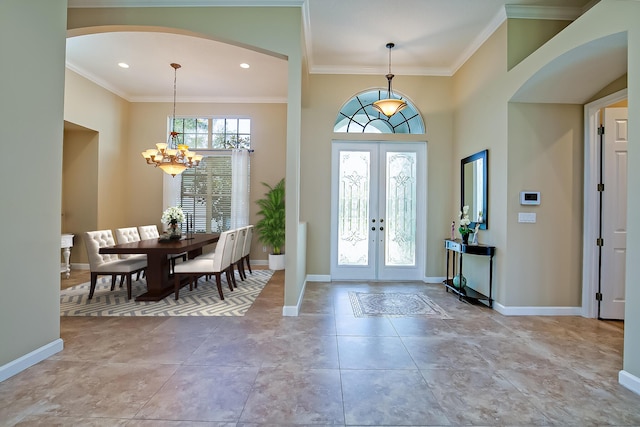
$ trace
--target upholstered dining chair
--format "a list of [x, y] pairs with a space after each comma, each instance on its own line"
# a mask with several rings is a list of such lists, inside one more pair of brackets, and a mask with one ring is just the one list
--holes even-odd
[[[156, 225], [146, 225], [144, 226], [139, 226], [137, 227], [141, 240], [155, 239], [159, 238], [160, 234]], [[187, 257], [187, 252], [168, 256], [170, 262], [171, 272], [174, 270], [177, 258], [183, 260], [181, 261], [186, 261]]]
[[156, 225], [147, 225], [143, 226], [139, 226], [137, 227], [139, 234], [140, 238], [143, 240], [147, 240], [157, 238], [159, 238], [159, 233], [158, 229]]
[[130, 300], [132, 291], [132, 275], [141, 271], [147, 266], [146, 259], [134, 258], [120, 259], [116, 255], [99, 253], [100, 248], [115, 245], [115, 241], [111, 230], [100, 230], [96, 231], [83, 232], [83, 237], [89, 261], [91, 278], [90, 292], [88, 298], [92, 299], [97, 282], [97, 278], [102, 275], [111, 275], [111, 292], [115, 289], [116, 275], [123, 275], [126, 277], [127, 297]]
[[237, 236], [234, 243], [233, 253], [232, 260], [232, 272], [235, 276], [235, 268], [237, 268], [240, 278], [243, 282], [246, 278], [243, 266], [243, 256], [244, 242], [246, 238], [247, 227], [242, 227], [237, 229]]
[[[243, 246], [243, 250], [242, 267], [244, 272], [244, 265], [245, 263], [250, 273], [252, 273], [250, 262], [250, 253], [252, 241], [254, 230], [254, 225], [248, 225], [246, 228], [246, 233], [244, 242]], [[245, 275], [246, 278], [246, 272]]]
[[221, 275], [225, 273], [229, 288], [233, 291], [232, 278], [232, 272], [230, 272], [234, 241], [238, 233], [231, 231], [227, 231], [221, 233], [214, 251], [206, 255], [202, 255], [178, 264], [176, 264], [174, 272], [174, 287], [175, 299], [179, 300], [179, 291], [182, 286], [182, 277], [188, 276], [189, 280], [190, 290], [197, 286], [198, 277], [215, 275], [216, 279], [216, 284], [220, 299], [224, 300], [221, 283]]
[[[116, 238], [118, 244], [125, 243], [140, 241], [141, 239], [137, 227], [127, 227], [125, 228], [119, 228], [115, 230]], [[146, 261], [146, 254], [120, 254], [119, 259], [137, 258]], [[141, 272], [144, 277], [144, 271], [137, 273], [137, 279], [135, 280], [139, 280]], [[121, 285], [124, 278], [123, 275], [121, 279]]]

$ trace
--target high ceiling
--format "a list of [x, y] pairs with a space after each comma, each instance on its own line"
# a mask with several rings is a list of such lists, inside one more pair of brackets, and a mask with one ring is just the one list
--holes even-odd
[[[398, 80], [403, 75], [452, 75], [507, 17], [574, 19], [594, 4], [596, 0], [273, 0], [68, 0], [69, 7], [80, 7], [248, 5], [273, 6], [302, 6], [306, 46], [306, 59], [309, 72], [327, 74], [380, 74], [380, 87], [386, 87], [384, 76], [388, 70], [388, 41], [397, 44], [392, 51], [392, 70]], [[67, 41], [67, 67], [130, 101], [168, 101], [172, 100], [174, 71], [169, 64], [175, 61], [183, 66], [177, 72], [177, 96], [179, 102], [286, 102], [287, 66], [283, 59], [227, 44], [195, 37], [165, 33], [122, 32], [95, 34], [71, 37]], [[117, 66], [120, 61], [131, 65], [127, 70]], [[240, 68], [240, 63], [248, 63], [250, 68]]]

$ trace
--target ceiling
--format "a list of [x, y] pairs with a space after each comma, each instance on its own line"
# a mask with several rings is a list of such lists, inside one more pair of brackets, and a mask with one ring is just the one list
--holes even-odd
[[[178, 6], [248, 6], [301, 6], [306, 44], [305, 53], [309, 72], [325, 74], [380, 74], [380, 87], [385, 87], [389, 52], [385, 46], [390, 41], [397, 45], [391, 52], [392, 70], [398, 80], [402, 75], [451, 76], [507, 17], [555, 19], [575, 19], [598, 0], [295, 0], [68, 0], [69, 7]], [[76, 36], [67, 38], [67, 67], [131, 102], [156, 102], [172, 100], [174, 71], [169, 64], [175, 62], [183, 65], [176, 73], [178, 102], [286, 102], [287, 84], [287, 65], [284, 59], [216, 41], [183, 35], [165, 33], [119, 32]], [[127, 70], [117, 66], [120, 61], [131, 65]], [[240, 63], [248, 63], [250, 68], [240, 68]]]

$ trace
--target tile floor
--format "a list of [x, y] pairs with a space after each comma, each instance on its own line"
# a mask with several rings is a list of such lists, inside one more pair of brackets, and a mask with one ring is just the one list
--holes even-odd
[[[598, 426], [603, 425], [640, 426], [640, 397], [616, 383], [622, 364], [623, 329], [609, 323], [576, 317], [505, 317], [484, 307], [461, 302], [440, 285], [411, 283], [308, 283], [300, 317], [281, 317], [283, 272], [277, 273], [245, 317], [225, 318], [61, 318], [61, 334], [66, 346], [63, 351], [0, 384], [0, 426], [219, 426], [419, 426], [479, 425], [486, 426]], [[425, 292], [453, 318], [446, 320], [414, 317], [394, 318], [354, 318], [347, 292], [356, 291]]]

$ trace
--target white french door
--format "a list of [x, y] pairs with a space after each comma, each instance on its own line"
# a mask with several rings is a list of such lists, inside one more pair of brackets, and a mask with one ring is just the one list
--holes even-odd
[[426, 143], [349, 142], [334, 141], [332, 147], [332, 161], [331, 274], [332, 280], [422, 280], [424, 276], [424, 256], [426, 233]]

